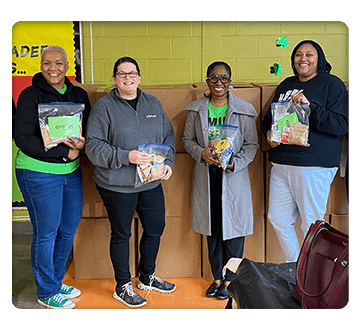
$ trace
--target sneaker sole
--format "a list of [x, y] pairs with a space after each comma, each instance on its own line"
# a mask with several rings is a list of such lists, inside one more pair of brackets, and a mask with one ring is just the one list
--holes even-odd
[[162, 293], [169, 293], [173, 292], [176, 288], [176, 286], [174, 286], [174, 288], [170, 290], [165, 290], [157, 288], [153, 286], [150, 286], [152, 287], [146, 285], [139, 281], [137, 285], [138, 288], [142, 290], [149, 290], [156, 291]]
[[39, 304], [49, 308], [56, 309], [71, 309], [75, 307], [75, 303], [73, 303], [63, 307], [57, 307], [49, 305], [38, 299], [39, 300], [37, 300]]
[[131, 308], [138, 308], [143, 306], [147, 304], [147, 303], [145, 300], [143, 303], [136, 305], [132, 305], [123, 300], [122, 298], [118, 296], [116, 292], [115, 293], [114, 291], [113, 296], [116, 300], [120, 301], [126, 305], [127, 306]]

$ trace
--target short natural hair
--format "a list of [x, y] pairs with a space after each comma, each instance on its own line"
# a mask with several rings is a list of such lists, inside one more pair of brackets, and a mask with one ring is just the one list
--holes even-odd
[[44, 55], [49, 51], [58, 51], [62, 53], [64, 56], [67, 63], [68, 61], [68, 59], [66, 51], [61, 47], [56, 45], [50, 45], [42, 50], [41, 55], [41, 62], [42, 60]]
[[217, 66], [221, 66], [225, 67], [226, 71], [228, 71], [229, 76], [231, 79], [231, 75], [232, 75], [230, 66], [225, 62], [219, 61], [215, 61], [208, 66], [206, 76], [208, 77], [211, 71]]

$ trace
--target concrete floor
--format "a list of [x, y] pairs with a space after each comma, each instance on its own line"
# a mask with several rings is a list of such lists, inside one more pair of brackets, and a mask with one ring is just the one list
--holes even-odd
[[19, 234], [13, 232], [12, 243], [12, 254], [13, 258], [12, 271], [12, 284], [13, 302], [14, 306], [20, 309], [45, 309], [47, 308], [37, 303], [36, 287], [31, 266], [30, 253], [30, 249], [32, 237], [32, 234], [26, 233]]

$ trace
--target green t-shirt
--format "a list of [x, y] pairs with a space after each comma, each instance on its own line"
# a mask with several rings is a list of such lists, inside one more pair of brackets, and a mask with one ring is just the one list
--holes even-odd
[[[225, 122], [225, 120], [228, 108], [228, 104], [222, 107], [216, 107], [211, 104], [211, 102], [209, 102], [208, 109], [208, 126], [212, 126], [223, 125]], [[214, 137], [212, 133], [209, 130], [209, 146]]]
[[67, 88], [66, 83], [62, 89], [55, 89], [61, 94], [65, 94], [66, 90], [67, 92]]
[[228, 108], [228, 104], [222, 107], [216, 107], [211, 104], [211, 102], [209, 102], [208, 108], [209, 114], [208, 119], [208, 126], [210, 126], [223, 125], [225, 122], [225, 120]]

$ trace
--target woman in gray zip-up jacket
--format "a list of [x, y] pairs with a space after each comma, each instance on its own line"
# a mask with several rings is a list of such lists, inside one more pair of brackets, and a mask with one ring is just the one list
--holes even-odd
[[138, 88], [140, 81], [140, 70], [136, 61], [128, 57], [124, 57], [117, 60], [114, 66], [113, 79], [117, 87], [95, 104], [90, 114], [87, 129], [85, 150], [88, 157], [93, 164], [93, 175], [98, 190], [106, 208], [111, 226], [110, 255], [114, 269], [117, 284], [113, 297], [129, 307], [140, 307], [146, 304], [146, 300], [136, 293], [132, 289], [129, 267], [129, 239], [131, 235], [131, 224], [135, 209], [139, 216], [143, 229], [143, 233], [140, 243], [140, 259], [138, 288], [145, 290], [154, 290], [165, 293], [172, 292], [176, 286], [155, 276], [155, 263], [162, 233], [165, 226], [165, 211], [163, 191], [159, 180], [151, 182], [135, 187], [136, 166], [146, 164], [149, 160], [149, 155], [138, 151], [138, 145], [150, 143], [163, 143], [172, 146], [166, 157], [163, 180], [168, 180], [172, 173], [171, 167], [174, 161], [175, 147], [175, 139], [172, 125], [161, 104], [154, 96], [145, 93]]

